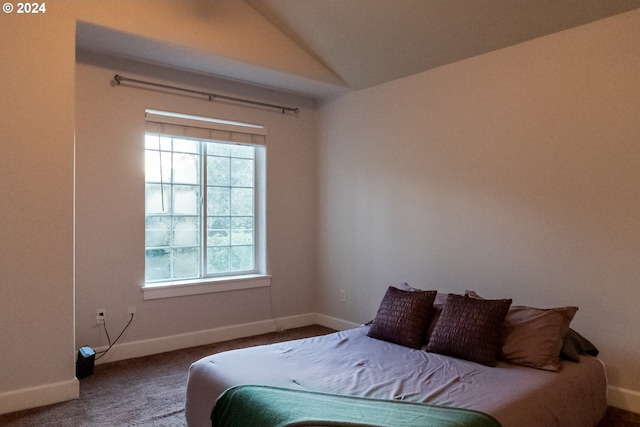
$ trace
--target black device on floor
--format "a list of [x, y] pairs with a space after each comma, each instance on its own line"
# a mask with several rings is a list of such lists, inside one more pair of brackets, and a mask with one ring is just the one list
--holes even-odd
[[94, 365], [95, 359], [95, 352], [90, 346], [84, 346], [79, 348], [77, 357], [76, 366], [76, 377], [80, 379], [84, 378], [93, 374]]

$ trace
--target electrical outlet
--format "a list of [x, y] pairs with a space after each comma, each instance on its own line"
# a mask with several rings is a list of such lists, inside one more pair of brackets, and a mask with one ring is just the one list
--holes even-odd
[[136, 307], [134, 306], [129, 306], [128, 309], [128, 314], [130, 319], [133, 320], [135, 319], [136, 315]]
[[106, 311], [103, 309], [97, 309], [96, 322], [98, 324], [104, 324], [106, 321]]
[[346, 302], [346, 290], [342, 289], [341, 291], [340, 289], [340, 301], [342, 302]]

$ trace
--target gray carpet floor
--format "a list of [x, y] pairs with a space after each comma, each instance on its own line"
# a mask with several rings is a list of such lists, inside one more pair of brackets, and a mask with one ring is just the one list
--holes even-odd
[[[127, 360], [96, 366], [93, 375], [80, 380], [80, 399], [54, 405], [7, 414], [0, 416], [0, 427], [30, 427], [34, 426], [67, 427], [85, 426], [100, 427], [138, 426], [151, 427], [186, 427], [184, 412], [187, 372], [191, 363], [210, 354], [228, 350], [330, 333], [331, 329], [319, 326], [311, 326], [235, 340], [134, 359]], [[609, 408], [607, 416], [597, 427], [640, 427], [640, 415]]]

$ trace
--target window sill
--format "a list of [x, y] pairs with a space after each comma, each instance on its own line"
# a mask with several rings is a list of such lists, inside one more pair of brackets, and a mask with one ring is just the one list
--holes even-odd
[[258, 274], [240, 276], [197, 280], [191, 281], [169, 282], [154, 284], [147, 284], [142, 287], [143, 297], [144, 300], [176, 297], [237, 290], [265, 287], [270, 286], [271, 276]]

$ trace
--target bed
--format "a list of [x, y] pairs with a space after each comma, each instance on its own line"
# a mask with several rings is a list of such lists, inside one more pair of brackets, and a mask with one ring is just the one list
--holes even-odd
[[[436, 294], [426, 298], [431, 311], [424, 319], [424, 301], [414, 304], [406, 302], [424, 291], [409, 291], [390, 287], [372, 324], [322, 336], [224, 352], [206, 357], [192, 364], [189, 371], [185, 411], [189, 427], [212, 426], [211, 413], [217, 400], [229, 389], [239, 385], [260, 385], [292, 390], [405, 402], [413, 402], [478, 411], [495, 418], [502, 427], [593, 427], [603, 418], [606, 408], [606, 380], [602, 363], [593, 355], [596, 348], [568, 326], [577, 308], [538, 309], [510, 306], [510, 300], [501, 300], [502, 320], [498, 314], [498, 348], [492, 361], [438, 346], [438, 340], [453, 330], [442, 326], [452, 319], [465, 325], [464, 330], [453, 329], [456, 336], [478, 333], [469, 317], [449, 305], [450, 300], [465, 304], [500, 305], [493, 300]], [[406, 325], [421, 324], [413, 334], [414, 342], [406, 342]], [[473, 345], [472, 353], [484, 344], [465, 339]], [[546, 344], [552, 353], [540, 357]], [[554, 329], [553, 335], [540, 328], [542, 323], [546, 330]], [[554, 323], [549, 318], [563, 319]]]

